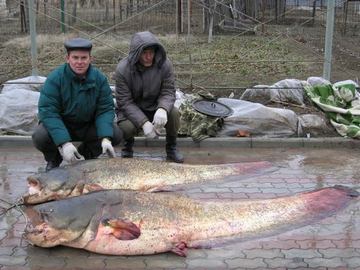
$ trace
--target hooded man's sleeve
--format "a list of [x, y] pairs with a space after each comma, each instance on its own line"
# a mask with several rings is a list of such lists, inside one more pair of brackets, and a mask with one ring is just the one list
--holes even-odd
[[175, 102], [176, 97], [175, 92], [175, 78], [172, 65], [170, 61], [166, 60], [163, 66], [162, 71], [162, 80], [160, 94], [158, 100], [158, 108], [162, 108], [166, 110], [169, 113], [172, 109]]

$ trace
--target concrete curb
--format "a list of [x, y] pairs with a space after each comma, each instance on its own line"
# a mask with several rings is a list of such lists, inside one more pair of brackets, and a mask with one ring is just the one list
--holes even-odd
[[[351, 138], [334, 137], [312, 138], [249, 138], [227, 137], [217, 137], [206, 139], [200, 142], [195, 142], [190, 138], [178, 138], [178, 147], [226, 147], [249, 148], [295, 148], [299, 147], [318, 148], [360, 148], [360, 140], [351, 139]], [[33, 146], [31, 136], [0, 136], [0, 147], [32, 146]], [[135, 140], [135, 146], [146, 147], [163, 147], [165, 143], [165, 138], [161, 137], [158, 139], [147, 139], [144, 137], [137, 137]]]

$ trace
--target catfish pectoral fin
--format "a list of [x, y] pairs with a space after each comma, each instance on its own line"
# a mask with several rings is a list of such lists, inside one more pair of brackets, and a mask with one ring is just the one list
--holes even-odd
[[172, 252], [180, 256], [185, 257], [187, 256], [187, 246], [185, 242], [181, 242], [177, 244], [176, 244], [174, 248], [170, 250], [172, 251], [170, 252]]
[[104, 189], [101, 185], [93, 183], [90, 183], [85, 185], [83, 193], [87, 193], [95, 191], [102, 190]]
[[141, 233], [140, 229], [137, 225], [130, 221], [122, 219], [105, 219], [107, 220], [103, 220], [103, 224], [112, 228], [112, 233], [117, 239], [122, 240], [131, 240], [135, 239], [139, 237]]

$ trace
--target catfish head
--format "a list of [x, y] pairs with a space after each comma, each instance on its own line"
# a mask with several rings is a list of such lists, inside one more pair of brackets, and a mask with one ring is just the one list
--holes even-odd
[[70, 200], [63, 200], [44, 203], [32, 206], [24, 206], [23, 210], [27, 218], [27, 225], [25, 229], [25, 238], [30, 242], [38, 246], [47, 247], [52, 247], [58, 245], [65, 245], [73, 241], [77, 241], [80, 246], [83, 242], [79, 240], [82, 239], [87, 242], [94, 232], [92, 225], [96, 228], [98, 223], [96, 218], [97, 208], [97, 204], [90, 205], [86, 197], [78, 197], [79, 199], [74, 202]]
[[62, 199], [68, 197], [77, 196], [87, 192], [84, 188], [84, 177], [81, 171], [74, 170], [63, 168], [55, 168], [48, 172], [35, 174], [30, 176], [27, 178], [28, 186], [28, 192], [22, 197], [24, 204], [35, 204], [42, 203], [48, 201]]
[[84, 248], [91, 242], [96, 241], [96, 235], [102, 239], [110, 235], [119, 240], [130, 240], [138, 238], [141, 234], [139, 226], [128, 220], [124, 216], [121, 210], [123, 205], [123, 196], [133, 196], [133, 192], [128, 195], [118, 190], [112, 191], [101, 191], [92, 193], [63, 200], [49, 202], [31, 206], [24, 206], [23, 210], [27, 218], [27, 225], [25, 229], [25, 238], [31, 243], [37, 246], [46, 247], [52, 247], [58, 245], [70, 246], [80, 248]]
[[79, 232], [73, 231], [65, 228], [61, 229], [53, 226], [49, 223], [48, 217], [46, 213], [42, 213], [37, 211], [32, 208], [27, 208], [25, 212], [30, 221], [25, 231], [25, 238], [29, 241], [39, 246], [46, 247], [51, 247], [62, 244], [66, 242], [70, 241], [79, 237]]

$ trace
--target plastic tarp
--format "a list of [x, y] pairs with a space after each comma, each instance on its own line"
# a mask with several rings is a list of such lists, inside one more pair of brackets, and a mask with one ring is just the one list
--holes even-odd
[[45, 80], [45, 77], [32, 76], [24, 78], [6, 82], [0, 94], [0, 134], [21, 135], [31, 135], [38, 123], [37, 114], [38, 109], [37, 106], [40, 93], [38, 91]]
[[284, 79], [270, 86], [264, 85], [258, 85], [253, 88], [245, 90], [240, 99], [254, 102], [259, 102], [263, 104], [270, 103], [268, 102], [289, 103], [299, 105], [304, 105], [304, 91], [303, 86], [306, 82], [301, 80], [293, 79]]
[[298, 116], [291, 110], [267, 107], [261, 104], [241, 100], [225, 98], [220, 98], [217, 100], [233, 109], [233, 113], [231, 116], [224, 118], [223, 130], [219, 131], [218, 136], [238, 136], [239, 131], [247, 133], [251, 136], [266, 137], [285, 137], [298, 136], [300, 131], [298, 129]]
[[342, 81], [332, 84], [319, 84], [311, 86], [309, 85], [305, 87], [306, 92], [310, 99], [324, 111], [329, 118], [331, 123], [340, 135], [353, 138], [360, 138], [360, 101], [359, 94], [356, 89], [359, 86], [354, 82], [350, 80]]

